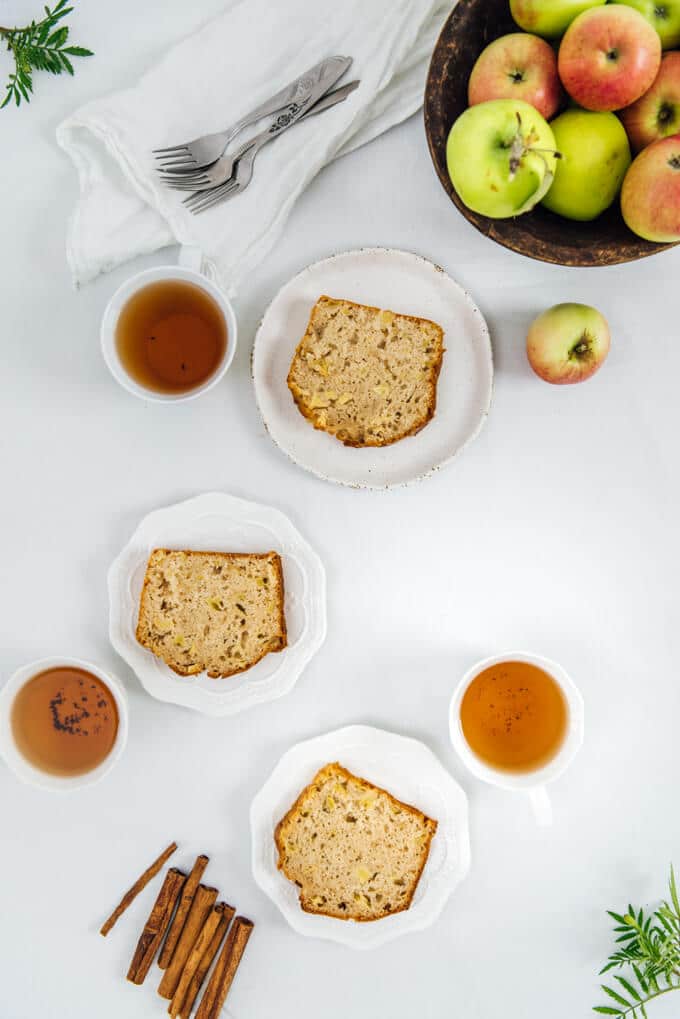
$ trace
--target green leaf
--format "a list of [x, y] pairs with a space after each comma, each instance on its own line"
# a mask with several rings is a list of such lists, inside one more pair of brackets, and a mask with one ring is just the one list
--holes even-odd
[[610, 997], [618, 1003], [626, 1007], [627, 1008], [631, 1007], [631, 1003], [611, 988], [605, 985], [601, 985], [602, 990]]
[[648, 985], [639, 968], [639, 967], [632, 963], [632, 969], [644, 993], [647, 994], [648, 992]]
[[94, 55], [93, 51], [83, 47], [77, 46], [70, 46], [72, 47], [67, 47], [62, 50], [62, 53], [65, 53], [71, 56], [77, 56], [81, 57], [92, 56]]
[[678, 894], [673, 864], [671, 864], [669, 888], [670, 888], [671, 899], [677, 915], [680, 915], [680, 899]]
[[637, 1001], [641, 1001], [641, 997], [635, 988], [631, 985], [629, 981], [622, 977], [617, 975], [615, 978], [620, 985]]
[[46, 47], [50, 47], [56, 49], [60, 48], [66, 41], [68, 36], [69, 31], [67, 27], [63, 26], [56, 30], [53, 34], [49, 36], [46, 42]]
[[607, 1006], [597, 1006], [593, 1008], [593, 1012], [594, 1011], [601, 1014], [617, 1016], [621, 1016], [621, 1010], [617, 1009]]
[[66, 56], [62, 53], [60, 53], [61, 61], [64, 67], [69, 74], [73, 77], [74, 70], [72, 65]]
[[599, 971], [599, 975], [602, 975], [607, 972], [619, 966], [621, 964], [617, 961], [610, 961]]
[[52, 12], [50, 16], [53, 24], [60, 20], [73, 11], [74, 7], [65, 7], [63, 3], [59, 3]]

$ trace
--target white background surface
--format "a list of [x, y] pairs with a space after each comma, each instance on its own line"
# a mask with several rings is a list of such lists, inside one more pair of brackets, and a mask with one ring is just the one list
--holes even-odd
[[[35, 103], [1, 115], [2, 452], [2, 675], [33, 658], [60, 653], [93, 659], [121, 675], [130, 692], [130, 743], [123, 759], [105, 783], [67, 799], [31, 790], [0, 768], [0, 1015], [4, 1018], [145, 1019], [164, 1014], [150, 982], [139, 991], [122, 978], [153, 894], [148, 890], [105, 941], [95, 931], [126, 886], [173, 837], [183, 845], [179, 865], [200, 849], [212, 855], [208, 876], [258, 925], [229, 1001], [235, 1019], [382, 1017], [393, 1019], [578, 1019], [598, 1000], [595, 975], [610, 945], [605, 908], [660, 895], [672, 856], [680, 864], [680, 813], [677, 809], [678, 658], [677, 577], [678, 285], [680, 250], [634, 265], [591, 272], [546, 266], [512, 255], [476, 234], [451, 207], [430, 165], [419, 116], [322, 173], [296, 208], [280, 244], [238, 298], [242, 346], [226, 381], [193, 405], [147, 406], [115, 386], [98, 352], [98, 323], [107, 298], [137, 263], [73, 293], [64, 259], [64, 230], [77, 193], [75, 174], [53, 142], [56, 123], [82, 101], [128, 82], [171, 43], [221, 7], [221, 0], [148, 5], [122, 0], [114, 5], [80, 4], [73, 37], [98, 53], [70, 82], [37, 77]], [[307, 263], [333, 251], [371, 243], [411, 249], [431, 257], [469, 288], [489, 320], [496, 357], [496, 392], [489, 421], [480, 438], [449, 468], [418, 486], [389, 493], [356, 492], [324, 484], [292, 466], [269, 441], [257, 417], [248, 370], [250, 340], [265, 306], [280, 285]], [[472, 871], [433, 929], [362, 955], [294, 934], [249, 876], [248, 803], [284, 750], [300, 739], [356, 720], [383, 726], [427, 741], [470, 793]], [[145, 512], [203, 490], [221, 489], [275, 504], [288, 513], [326, 560], [329, 583], [329, 639], [291, 695], [236, 719], [213, 720], [150, 699], [108, 645], [105, 570]], [[474, 659], [514, 646], [553, 656], [573, 674], [586, 699], [587, 743], [570, 772], [554, 787], [556, 824], [547, 832], [534, 828], [527, 803], [468, 778], [447, 745], [446, 705], [455, 681]], [[614, 348], [603, 372], [583, 387], [552, 388], [534, 377], [526, 365], [522, 342], [530, 317], [552, 302], [574, 299], [597, 304], [611, 320]], [[38, 4], [0, 2], [0, 21], [30, 15]], [[672, 996], [652, 1014], [660, 1019], [678, 1011]]]

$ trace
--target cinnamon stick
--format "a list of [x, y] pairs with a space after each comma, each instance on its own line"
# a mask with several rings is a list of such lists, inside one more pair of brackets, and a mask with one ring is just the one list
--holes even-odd
[[201, 930], [190, 952], [168, 1010], [172, 1019], [176, 1019], [179, 1015], [190, 984], [197, 970], [203, 956], [209, 946], [218, 927], [225, 909], [231, 909], [224, 903], [218, 903], [209, 913]]
[[188, 1019], [209, 970], [218, 952], [224, 936], [235, 913], [233, 907], [223, 904], [224, 908], [220, 921], [210, 943], [205, 951], [186, 993], [179, 1015], [179, 1019]]
[[177, 849], [177, 844], [173, 841], [154, 862], [137, 880], [125, 894], [110, 916], [103, 925], [100, 931], [102, 936], [106, 936], [120, 917], [132, 903], [137, 896], [156, 875], [162, 868], [168, 859]]
[[167, 873], [165, 879], [138, 941], [127, 975], [128, 980], [138, 985], [143, 983], [167, 928], [170, 923], [176, 903], [186, 879], [186, 874], [175, 868], [170, 868]]
[[164, 998], [171, 999], [175, 992], [190, 953], [197, 938], [217, 898], [218, 889], [200, 885], [197, 889], [183, 929], [175, 950], [170, 964], [164, 974], [157, 992]]
[[217, 1019], [227, 996], [254, 925], [251, 921], [238, 915], [232, 925], [194, 1019]]
[[199, 855], [196, 860], [184, 887], [181, 899], [171, 926], [169, 930], [158, 961], [159, 968], [166, 969], [170, 964], [192, 905], [197, 888], [209, 861], [207, 855]]

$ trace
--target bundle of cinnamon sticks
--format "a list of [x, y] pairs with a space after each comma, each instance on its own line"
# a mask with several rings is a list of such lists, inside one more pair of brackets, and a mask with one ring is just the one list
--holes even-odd
[[[218, 900], [218, 889], [200, 883], [209, 860], [206, 855], [199, 855], [188, 875], [175, 867], [169, 868], [138, 941], [127, 975], [127, 980], [139, 985], [143, 983], [159, 950], [158, 964], [164, 971], [158, 990], [161, 996], [169, 1000], [168, 1012], [173, 1019], [188, 1019], [211, 967], [216, 962], [196, 1013], [196, 1019], [217, 1019], [227, 996], [254, 925], [243, 916], [236, 916], [232, 906]], [[173, 842], [140, 877], [129, 890], [100, 930], [105, 936], [134, 899], [161, 869], [178, 846]]]

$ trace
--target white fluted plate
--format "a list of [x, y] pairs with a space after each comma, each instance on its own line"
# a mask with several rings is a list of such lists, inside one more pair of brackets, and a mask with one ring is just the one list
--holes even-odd
[[[469, 871], [470, 857], [467, 796], [427, 746], [419, 741], [369, 726], [352, 725], [300, 743], [285, 753], [251, 805], [252, 868], [256, 882], [280, 910], [292, 928], [302, 935], [331, 940], [355, 949], [371, 949], [411, 932], [422, 930], [436, 921], [448, 899]], [[274, 834], [276, 826], [320, 768], [336, 760], [355, 774], [385, 789], [400, 800], [416, 807], [439, 822], [428, 859], [409, 910], [369, 922], [353, 922], [304, 912], [299, 905], [298, 888], [278, 870]]]
[[[108, 582], [110, 610], [109, 633], [112, 645], [135, 673], [148, 693], [157, 699], [182, 705], [212, 716], [229, 716], [289, 692], [324, 640], [327, 628], [325, 571], [319, 557], [286, 516], [277, 509], [221, 493], [208, 493], [151, 513], [143, 519], [109, 571]], [[268, 654], [247, 671], [231, 677], [214, 679], [205, 674], [182, 678], [135, 640], [139, 603], [148, 557], [156, 547], [229, 552], [278, 552], [282, 558], [288, 645], [282, 652]]]

